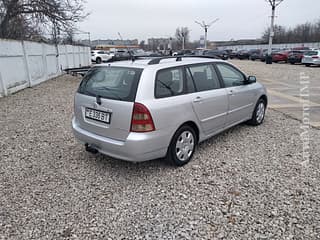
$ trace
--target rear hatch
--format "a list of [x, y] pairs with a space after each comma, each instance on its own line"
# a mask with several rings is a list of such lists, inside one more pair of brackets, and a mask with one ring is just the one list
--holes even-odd
[[89, 71], [82, 81], [76, 94], [75, 99], [75, 116], [80, 128], [101, 136], [124, 141], [127, 137], [130, 131], [132, 113], [138, 84], [143, 69], [133, 68], [106, 66], [102, 66], [100, 67], [96, 67]]
[[306, 60], [308, 62], [312, 62], [314, 60], [319, 60], [319, 52], [317, 51], [309, 51], [305, 53], [303, 57], [305, 61]]

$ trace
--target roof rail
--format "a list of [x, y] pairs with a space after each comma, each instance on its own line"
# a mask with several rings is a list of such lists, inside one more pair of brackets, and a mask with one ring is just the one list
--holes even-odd
[[211, 55], [212, 56], [202, 55], [183, 55], [179, 56], [173, 56], [161, 57], [155, 58], [148, 62], [148, 65], [151, 65], [158, 64], [162, 61], [160, 60], [175, 58], [177, 62], [178, 61], [182, 61], [182, 58], [200, 58], [217, 59], [222, 59], [217, 56]]
[[168, 59], [173, 59], [173, 58], [177, 60], [175, 61], [181, 61], [181, 56], [166, 56], [164, 57], [158, 57], [154, 58], [148, 62], [148, 66], [149, 65], [159, 64], [161, 60]]

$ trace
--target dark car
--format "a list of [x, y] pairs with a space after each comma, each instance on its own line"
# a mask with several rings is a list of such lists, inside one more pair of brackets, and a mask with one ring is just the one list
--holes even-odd
[[248, 50], [240, 50], [239, 52], [238, 50], [237, 57], [237, 58], [241, 60], [246, 59], [248, 60], [250, 56], [250, 54]]
[[254, 61], [261, 58], [261, 55], [263, 51], [262, 49], [253, 49], [249, 51], [249, 59], [253, 61]]
[[194, 55], [194, 51], [190, 49], [185, 49], [181, 50], [175, 53], [173, 53], [174, 56], [178, 56], [189, 55]]
[[234, 50], [232, 50], [229, 54], [229, 58], [232, 59], [237, 58], [237, 54], [238, 52]]
[[288, 62], [291, 64], [301, 63], [303, 57], [304, 51], [302, 51], [294, 50], [290, 52], [288, 56]]
[[114, 54], [114, 55], [110, 61], [110, 62], [115, 61], [117, 61], [128, 60], [132, 58], [132, 53], [127, 50], [117, 50]]
[[209, 56], [215, 56], [221, 58], [219, 59], [227, 60], [229, 57], [229, 55], [227, 51], [221, 50], [208, 50], [210, 51], [206, 51], [204, 54], [204, 55]]

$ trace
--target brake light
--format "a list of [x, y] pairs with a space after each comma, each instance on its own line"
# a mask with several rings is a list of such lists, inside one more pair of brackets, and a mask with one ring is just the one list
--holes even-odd
[[131, 132], [148, 132], [155, 131], [155, 128], [152, 117], [147, 107], [140, 103], [134, 103], [133, 111], [132, 115], [131, 128]]

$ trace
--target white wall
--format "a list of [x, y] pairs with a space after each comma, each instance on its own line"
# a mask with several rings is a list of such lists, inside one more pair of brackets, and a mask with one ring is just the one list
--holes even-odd
[[[274, 44], [271, 46], [274, 48], [281, 48], [279, 49], [287, 48], [291, 48], [300, 47], [305, 46], [303, 47], [318, 48], [319, 50], [320, 46], [320, 42], [316, 42], [312, 43], [292, 43]], [[218, 49], [224, 49], [241, 50], [260, 49], [266, 49], [268, 48], [268, 44], [261, 44], [259, 45], [244, 45], [226, 46], [218, 47]]]
[[87, 66], [91, 64], [90, 55], [90, 48], [88, 47], [68, 45], [58, 45], [58, 47], [49, 44], [26, 41], [20, 41], [0, 39], [0, 97], [2, 97], [28, 87], [31, 87], [49, 79], [57, 76], [63, 73], [62, 70], [68, 68]]

